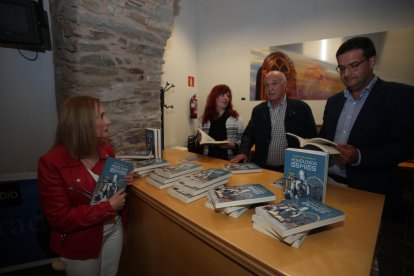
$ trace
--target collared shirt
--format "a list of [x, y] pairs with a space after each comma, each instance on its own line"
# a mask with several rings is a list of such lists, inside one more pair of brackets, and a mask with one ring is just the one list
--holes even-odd
[[[335, 133], [334, 142], [341, 144], [347, 144], [348, 138], [356, 119], [371, 91], [374, 85], [378, 78], [379, 77], [375, 76], [368, 86], [364, 90], [360, 95], [360, 98], [355, 100], [352, 96], [351, 92], [346, 88], [343, 93], [346, 100], [340, 115]], [[329, 173], [330, 173], [344, 177], [346, 177], [345, 167], [334, 160], [334, 164], [329, 167]], [[359, 164], [361, 157], [358, 150], [359, 155], [357, 164]]]
[[267, 161], [267, 165], [275, 167], [279, 166], [284, 164], [284, 151], [288, 144], [287, 143], [285, 127], [284, 123], [287, 104], [286, 95], [281, 102], [273, 108], [270, 102], [267, 103], [269, 109], [271, 121], [271, 140], [269, 146]]

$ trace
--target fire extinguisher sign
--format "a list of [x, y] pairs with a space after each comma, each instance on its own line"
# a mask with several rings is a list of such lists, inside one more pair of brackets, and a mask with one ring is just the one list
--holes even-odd
[[195, 81], [194, 76], [188, 76], [188, 86], [190, 87], [194, 87], [194, 85]]

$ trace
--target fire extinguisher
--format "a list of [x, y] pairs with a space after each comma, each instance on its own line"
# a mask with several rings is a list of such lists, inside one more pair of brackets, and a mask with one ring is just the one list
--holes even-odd
[[191, 97], [190, 102], [190, 118], [192, 119], [196, 119], [197, 117], [197, 108], [198, 102], [196, 94], [195, 94]]

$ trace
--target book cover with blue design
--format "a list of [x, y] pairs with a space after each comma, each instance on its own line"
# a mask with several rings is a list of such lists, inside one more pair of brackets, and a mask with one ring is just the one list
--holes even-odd
[[116, 158], [121, 159], [149, 159], [154, 158], [154, 155], [151, 149], [146, 149], [142, 150], [130, 150], [120, 151], [116, 154]]
[[240, 184], [238, 185], [221, 187], [212, 189], [209, 192], [209, 197], [215, 208], [221, 208], [233, 206], [249, 205], [253, 204], [262, 203], [273, 201], [276, 199], [276, 195], [261, 184]]
[[183, 184], [187, 186], [198, 188], [203, 188], [208, 186], [219, 181], [227, 179], [231, 177], [232, 173], [228, 171], [219, 169], [210, 168], [208, 169], [202, 170], [185, 176], [179, 180], [179, 183]]
[[164, 167], [162, 166], [166, 166], [170, 163], [166, 160], [161, 158], [152, 158], [154, 159], [140, 160], [128, 160], [126, 161], [130, 163], [134, 166], [133, 167], [134, 172], [140, 173], [139, 172], [155, 170], [155, 168]]
[[298, 199], [284, 200], [280, 203], [267, 205], [256, 207], [255, 212], [260, 216], [265, 219], [275, 232], [282, 237], [288, 236], [331, 224], [343, 221], [345, 220], [345, 213], [318, 201], [308, 198], [300, 198]]
[[101, 174], [99, 177], [90, 201], [90, 206], [109, 199], [117, 192], [121, 189], [127, 187], [127, 183], [124, 181], [124, 177], [131, 171], [133, 170], [133, 166], [128, 162], [113, 158], [109, 157], [105, 160], [105, 164]]
[[153, 172], [163, 177], [167, 178], [171, 178], [187, 174], [196, 171], [200, 170], [202, 167], [202, 165], [197, 163], [185, 162], [180, 162], [182, 163], [173, 164], [160, 168], [157, 169]]
[[262, 170], [263, 169], [254, 163], [226, 163], [228, 164], [223, 164], [222, 167], [225, 170], [231, 171], [233, 174], [246, 173], [252, 173], [261, 172]]
[[321, 202], [325, 202], [325, 198], [327, 181], [328, 176], [329, 156], [327, 152], [293, 148], [285, 148], [284, 171], [283, 186], [285, 199], [312, 198]]

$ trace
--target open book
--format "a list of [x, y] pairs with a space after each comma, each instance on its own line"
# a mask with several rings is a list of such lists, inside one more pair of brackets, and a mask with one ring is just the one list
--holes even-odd
[[287, 132], [286, 134], [296, 138], [299, 142], [300, 147], [324, 151], [330, 154], [339, 154], [339, 152], [335, 147], [337, 144], [335, 142], [322, 138], [318, 137], [307, 139], [301, 137], [297, 135]]
[[210, 136], [205, 132], [202, 129], [198, 128], [197, 131], [200, 134], [201, 138], [199, 142], [200, 145], [207, 144], [228, 144], [229, 142], [227, 140], [217, 141]]

